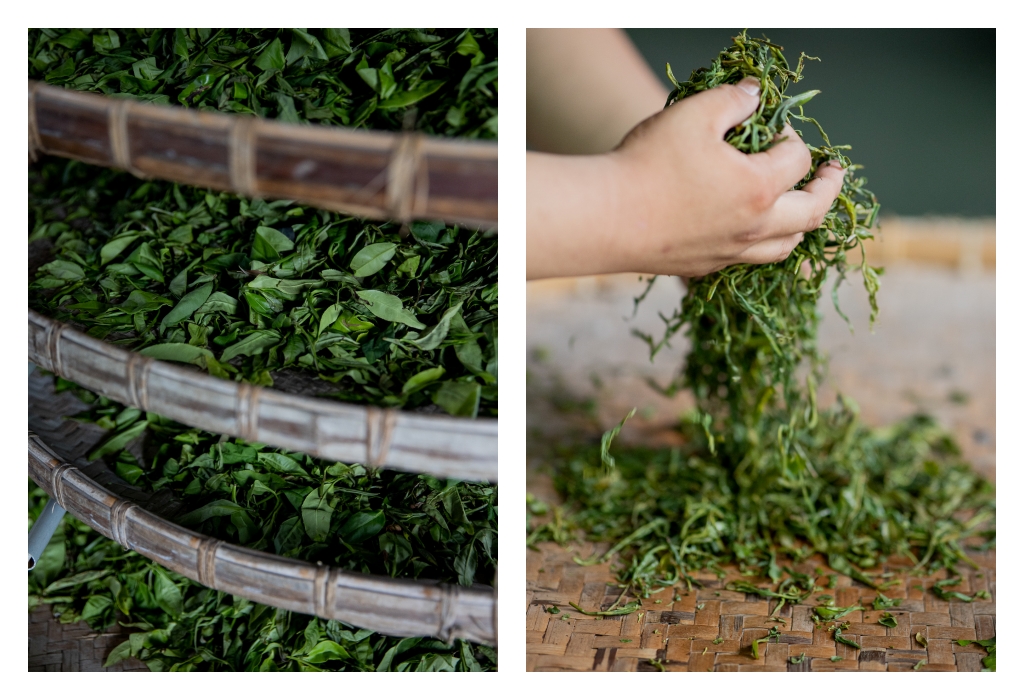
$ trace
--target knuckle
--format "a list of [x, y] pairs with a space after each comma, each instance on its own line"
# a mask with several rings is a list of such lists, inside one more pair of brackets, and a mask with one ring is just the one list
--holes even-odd
[[768, 179], [761, 173], [754, 172], [750, 174], [746, 188], [746, 202], [750, 210], [756, 215], [760, 216], [767, 212], [775, 203], [777, 196]]
[[739, 252], [744, 249], [764, 238], [765, 234], [763, 227], [759, 226], [744, 230], [736, 236], [734, 244]]
[[829, 206], [817, 205], [809, 216], [804, 231], [808, 232], [816, 230], [823, 225], [829, 209]]
[[728, 97], [738, 109], [745, 108], [750, 104], [750, 95], [737, 86], [735, 85], [722, 86], [729, 88], [725, 91]]
[[799, 158], [803, 171], [807, 172], [812, 168], [813, 163], [810, 151], [794, 133], [794, 137], [799, 141], [801, 145]]
[[777, 198], [775, 193], [765, 182], [761, 181], [756, 184], [750, 191], [750, 203], [756, 213], [763, 214], [770, 210], [773, 206]]

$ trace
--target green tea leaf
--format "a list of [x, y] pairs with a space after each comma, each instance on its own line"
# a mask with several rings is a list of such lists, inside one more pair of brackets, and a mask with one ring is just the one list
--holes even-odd
[[479, 384], [467, 382], [447, 381], [435, 392], [432, 398], [435, 403], [451, 415], [475, 418], [478, 411], [481, 393], [481, 388]]
[[77, 264], [71, 261], [60, 260], [56, 260], [40, 266], [39, 270], [48, 274], [57, 279], [72, 281], [82, 279], [85, 275], [84, 270]]
[[352, 544], [357, 544], [377, 535], [384, 528], [385, 520], [383, 510], [359, 512], [349, 517], [337, 534], [341, 539]]
[[239, 356], [250, 356], [259, 354], [276, 345], [282, 340], [279, 331], [265, 330], [257, 330], [247, 336], [243, 339], [225, 349], [220, 358], [222, 363]]
[[303, 522], [307, 535], [315, 542], [322, 542], [326, 539], [330, 529], [330, 521], [335, 509], [329, 496], [320, 496], [318, 489], [313, 489], [304, 499], [301, 510]]
[[355, 277], [366, 277], [376, 273], [384, 268], [385, 264], [394, 256], [398, 246], [392, 243], [375, 243], [363, 247], [352, 259], [350, 266]]
[[251, 254], [254, 259], [265, 261], [274, 261], [280, 259], [281, 255], [294, 249], [294, 242], [276, 229], [261, 226], [256, 229]]
[[406, 381], [402, 388], [402, 393], [407, 394], [418, 390], [434, 382], [444, 375], [445, 371], [444, 367], [436, 367], [421, 371]]
[[116, 237], [112, 239], [101, 248], [100, 253], [101, 264], [105, 265], [115, 259], [129, 246], [139, 237], [138, 232], [131, 232]]
[[154, 594], [157, 604], [167, 613], [173, 615], [180, 615], [183, 610], [183, 602], [181, 592], [178, 587], [171, 580], [169, 576], [159, 569], [154, 569]]
[[240, 513], [244, 513], [245, 509], [237, 504], [225, 499], [218, 499], [207, 504], [184, 515], [177, 519], [180, 524], [187, 526], [192, 526], [206, 521], [213, 517], [230, 516]]
[[309, 653], [305, 658], [306, 661], [313, 664], [319, 664], [328, 661], [346, 659], [350, 656], [346, 650], [336, 642], [329, 640], [325, 640], [318, 643]]
[[193, 290], [181, 298], [178, 303], [161, 321], [161, 331], [168, 326], [176, 324], [191, 317], [193, 313], [205, 304], [210, 297], [213, 291], [213, 283], [208, 283]]
[[340, 304], [333, 304], [325, 309], [321, 315], [320, 319], [318, 335], [322, 334], [327, 329], [333, 326], [341, 314], [344, 307]]
[[401, 299], [397, 297], [378, 290], [361, 290], [356, 293], [364, 302], [368, 310], [374, 315], [387, 321], [398, 322], [419, 330], [423, 330], [426, 326], [417, 320], [415, 316], [403, 307]]
[[207, 359], [213, 357], [213, 353], [207, 349], [183, 343], [166, 343], [143, 348], [139, 353], [159, 360], [197, 364], [204, 366]]
[[197, 309], [197, 313], [201, 314], [212, 313], [223, 313], [229, 315], [235, 315], [237, 308], [237, 300], [222, 292], [214, 291], [205, 303]]
[[283, 70], [286, 64], [281, 40], [275, 38], [264, 50], [257, 58], [253, 65], [264, 70]]
[[299, 462], [284, 454], [273, 452], [258, 454], [259, 463], [266, 466], [279, 473], [300, 475], [308, 478], [309, 475]]
[[89, 453], [87, 460], [92, 461], [98, 459], [106, 455], [120, 452], [127, 445], [135, 439], [140, 436], [147, 426], [145, 419], [134, 423], [108, 437]]
[[[428, 351], [436, 349], [446, 338], [449, 332], [452, 320], [461, 310], [463, 303], [460, 301], [448, 309], [441, 317], [436, 325], [421, 338], [411, 341], [411, 343], [422, 350]], [[464, 347], [460, 344], [457, 348]]]

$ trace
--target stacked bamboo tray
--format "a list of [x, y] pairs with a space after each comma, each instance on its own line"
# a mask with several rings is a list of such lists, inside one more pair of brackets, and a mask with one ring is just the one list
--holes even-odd
[[[493, 144], [309, 126], [283, 125], [259, 119], [142, 104], [131, 100], [80, 93], [29, 82], [29, 157], [44, 153], [126, 170], [142, 177], [155, 177], [262, 198], [287, 198], [359, 216], [408, 221], [422, 217], [495, 229], [497, 225], [497, 147]], [[101, 436], [64, 418], [77, 410], [52, 391], [52, 381], [36, 372], [30, 378], [29, 476], [73, 515], [124, 546], [204, 585], [267, 604], [398, 636], [431, 636], [496, 645], [496, 589], [486, 586], [465, 587], [429, 581], [395, 580], [282, 558], [198, 535], [171, 522], [175, 504], [131, 488], [100, 463], [89, 464], [83, 457]], [[430, 416], [347, 404], [216, 379], [188, 368], [154, 360], [95, 339], [77, 329], [29, 311], [29, 360], [39, 367], [124, 404], [160, 414], [191, 426], [327, 458], [466, 480], [497, 482], [497, 420]]]

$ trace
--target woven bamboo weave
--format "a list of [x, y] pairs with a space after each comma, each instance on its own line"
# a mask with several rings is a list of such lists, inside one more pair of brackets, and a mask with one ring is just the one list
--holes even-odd
[[96, 339], [30, 310], [28, 321], [28, 359], [40, 367], [123, 404], [154, 412], [194, 427], [330, 459], [374, 465], [465, 480], [497, 482], [497, 421], [493, 419], [470, 419], [417, 414], [296, 395], [211, 377], [185, 366], [158, 361]]
[[[463, 587], [424, 580], [410, 581], [348, 572], [341, 569], [284, 558], [196, 534], [157, 515], [132, 498], [132, 489], [98, 462], [90, 464], [83, 456], [101, 437], [73, 421], [62, 419], [58, 411], [70, 408], [69, 398], [48, 391], [44, 379], [36, 371], [30, 381], [29, 426], [42, 434], [28, 433], [28, 469], [30, 478], [74, 516], [107, 537], [172, 570], [206, 586], [266, 604], [327, 619], [337, 619], [356, 626], [396, 636], [432, 636], [447, 640], [462, 638], [486, 644], [496, 644], [495, 591], [486, 586]], [[150, 499], [164, 511], [173, 511], [175, 504], [156, 498]]]
[[135, 658], [129, 657], [105, 669], [106, 658], [113, 649], [128, 638], [132, 630], [123, 628], [116, 624], [102, 631], [96, 632], [86, 622], [62, 623], [54, 615], [50, 605], [40, 605], [29, 613], [28, 635], [29, 639], [28, 671], [88, 672], [93, 671], [119, 672], [130, 671], [149, 671], [144, 663]]
[[[922, 662], [919, 671], [980, 671], [985, 652], [978, 644], [959, 646], [957, 639], [988, 639], [995, 636], [995, 552], [972, 555], [978, 570], [963, 565], [960, 592], [971, 595], [986, 590], [992, 598], [972, 602], [944, 601], [930, 589], [935, 580], [946, 578], [944, 569], [934, 576], [906, 575], [911, 562], [892, 559], [875, 573], [891, 572], [900, 583], [885, 589], [888, 598], [903, 598], [901, 605], [890, 609], [899, 624], [892, 629], [877, 623], [883, 612], [871, 608], [877, 592], [837, 573], [834, 588], [828, 587], [831, 570], [818, 558], [794, 566], [802, 572], [824, 571], [815, 582], [825, 588], [800, 605], [785, 605], [778, 615], [785, 623], [768, 619], [775, 605], [758, 596], [725, 590], [726, 583], [741, 578], [736, 568], [728, 568], [724, 580], [706, 571], [694, 576], [705, 587], [686, 594], [685, 587], [663, 590], [642, 601], [642, 611], [619, 617], [591, 617], [575, 611], [570, 602], [590, 612], [608, 609], [622, 591], [612, 585], [614, 563], [584, 567], [573, 563], [573, 556], [587, 557], [607, 550], [607, 545], [579, 544], [570, 552], [551, 542], [527, 551], [527, 671], [657, 671], [659, 663], [666, 671], [909, 671]], [[816, 628], [810, 617], [816, 595], [833, 595], [837, 606], [846, 607], [859, 604], [867, 608], [841, 618], [852, 625], [842, 634], [862, 645], [859, 650], [835, 641], [825, 625]], [[777, 643], [761, 644], [758, 660], [752, 657], [752, 641], [763, 638], [774, 625], [781, 634]], [[918, 633], [927, 641], [927, 648], [916, 640]], [[803, 661], [793, 664], [789, 659], [803, 655]]]
[[237, 193], [252, 198], [293, 199], [322, 208], [368, 218], [400, 220], [431, 219], [496, 229], [498, 221], [497, 144], [422, 136], [411, 132], [391, 133], [329, 127], [286, 124], [258, 118], [152, 104], [64, 89], [29, 81], [29, 155], [45, 153], [124, 170], [144, 178], [157, 178]]

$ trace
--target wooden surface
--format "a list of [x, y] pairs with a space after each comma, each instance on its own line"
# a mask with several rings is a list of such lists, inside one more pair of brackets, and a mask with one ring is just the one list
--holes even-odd
[[189, 366], [158, 361], [96, 339], [31, 310], [28, 314], [28, 361], [123, 404], [151, 411], [194, 427], [348, 463], [359, 463], [465, 480], [497, 482], [497, 420], [425, 415], [296, 395], [209, 376]]
[[140, 177], [157, 178], [233, 192], [252, 198], [298, 200], [322, 208], [368, 218], [401, 220], [432, 219], [496, 229], [498, 224], [498, 184], [497, 143], [317, 126], [286, 124], [258, 118], [143, 103], [137, 100], [68, 90], [29, 81], [29, 154], [45, 153], [128, 171]]
[[[819, 405], [828, 405], [839, 392], [856, 400], [867, 425], [883, 426], [923, 409], [954, 434], [966, 457], [984, 477], [995, 482], [996, 420], [994, 226], [991, 222], [919, 221], [888, 221], [884, 255], [878, 245], [868, 260], [887, 267], [878, 301], [882, 311], [873, 334], [868, 330], [865, 294], [854, 274], [841, 289], [840, 302], [857, 330], [853, 335], [824, 298], [819, 344], [831, 357], [830, 380], [822, 389]], [[790, 639], [757, 662], [750, 655], [750, 638], [764, 633], [763, 602], [723, 590], [712, 576], [707, 591], [673, 604], [667, 591], [644, 602], [645, 618], [589, 619], [566, 605], [571, 600], [592, 611], [621, 592], [605, 586], [616, 579], [607, 566], [580, 567], [572, 562], [572, 555], [588, 556], [593, 545], [583, 543], [570, 553], [550, 543], [527, 553], [527, 629], [529, 670], [657, 670], [646, 659], [659, 658], [668, 670], [905, 670], [925, 657], [925, 670], [978, 670], [984, 653], [978, 646], [959, 647], [942, 640], [925, 650], [910, 639], [919, 631], [945, 641], [953, 634], [984, 639], [995, 635], [995, 553], [981, 560], [983, 577], [965, 576], [967, 587], [987, 587], [993, 599], [971, 603], [948, 602], [913, 588], [888, 596], [908, 598], [895, 631], [859, 618], [850, 633], [869, 638], [862, 651], [820, 642], [821, 630], [780, 628], [809, 637], [817, 655], [808, 664], [782, 664], [782, 656], [799, 656], [806, 640]], [[678, 280], [662, 277], [633, 317], [633, 300], [645, 287], [635, 274], [528, 284], [527, 294], [527, 491], [549, 502], [558, 502], [544, 461], [552, 446], [597, 438], [635, 406], [638, 410], [618, 439], [623, 443], [678, 444], [674, 428], [681, 413], [695, 404], [686, 391], [667, 399], [650, 386], [668, 384], [677, 374], [688, 347], [681, 338], [650, 362], [643, 342], [629, 333], [634, 328], [653, 334], [663, 327], [657, 313], [670, 313], [684, 292]], [[839, 577], [837, 604], [847, 605], [874, 594]], [[562, 609], [558, 616], [541, 612], [553, 603]], [[706, 601], [698, 622], [695, 606]], [[718, 635], [730, 643], [711, 644]], [[843, 662], [827, 660], [838, 652]]]

